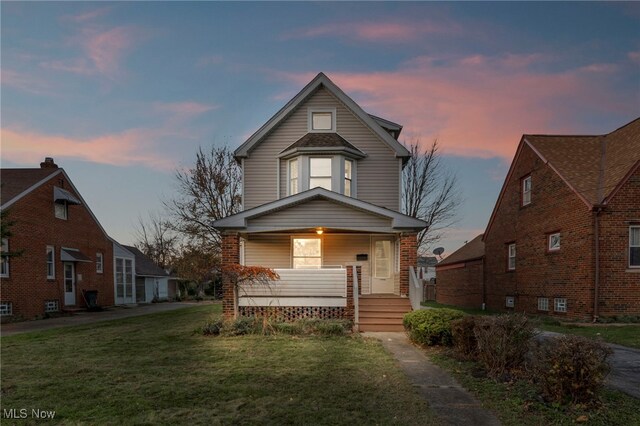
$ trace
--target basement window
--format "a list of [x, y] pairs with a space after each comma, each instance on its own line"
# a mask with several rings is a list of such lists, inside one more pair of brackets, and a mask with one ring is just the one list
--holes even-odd
[[0, 316], [11, 316], [12, 314], [12, 302], [4, 302], [0, 303]]
[[538, 310], [541, 311], [549, 311], [549, 299], [544, 297], [540, 297], [537, 299], [538, 305]]
[[554, 301], [554, 310], [555, 312], [559, 312], [566, 313], [567, 311], [567, 299], [565, 298], [555, 298]]
[[57, 300], [47, 300], [49, 301], [45, 301], [45, 313], [58, 312], [59, 310], [59, 301]]

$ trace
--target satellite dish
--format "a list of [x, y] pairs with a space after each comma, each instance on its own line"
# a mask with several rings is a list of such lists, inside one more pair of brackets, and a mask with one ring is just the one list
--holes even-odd
[[433, 254], [434, 254], [439, 257], [440, 260], [442, 260], [441, 254], [442, 255], [444, 251], [444, 248], [442, 247], [438, 247], [433, 250]]

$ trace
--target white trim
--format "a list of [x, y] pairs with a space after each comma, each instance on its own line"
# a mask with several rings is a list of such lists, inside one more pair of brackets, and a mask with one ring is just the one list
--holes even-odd
[[[559, 251], [561, 248], [561, 233], [559, 232], [554, 232], [556, 233], [549, 234], [548, 237], [547, 246], [547, 250], [551, 252]], [[559, 237], [558, 238], [558, 245], [554, 247], [552, 247], [552, 237], [554, 237], [555, 236]]]
[[[286, 192], [287, 196], [296, 195], [296, 194], [301, 192], [301, 166], [302, 161], [300, 157], [295, 157], [287, 160], [287, 167], [286, 165], [287, 173]], [[298, 191], [294, 194], [291, 193], [291, 163], [297, 162], [297, 187]]]
[[[0, 270], [0, 277], [6, 278], [10, 277], [10, 258], [8, 255], [4, 254], [0, 256], [4, 262], [4, 264], [6, 269], [5, 273]], [[2, 238], [0, 242], [0, 243], [3, 247], [2, 251], [9, 252], [9, 239], [7, 238]]]
[[245, 175], [244, 162], [244, 158], [242, 158], [240, 162], [242, 174], [241, 183], [241, 200], [242, 210], [244, 210], [245, 192]]
[[[521, 204], [523, 207], [531, 204], [532, 200], [532, 178], [531, 174], [530, 174], [521, 179], [521, 185]], [[528, 190], [526, 190], [527, 183], [528, 181]], [[527, 198], [528, 195], [528, 200]]]
[[[101, 274], [103, 274], [104, 270], [104, 254], [101, 252], [97, 252], [96, 255], [96, 273]], [[98, 263], [98, 259], [99, 257], [100, 261]]]
[[[308, 108], [307, 113], [307, 133], [336, 133], [336, 121], [337, 115], [335, 107], [323, 108], [319, 107], [317, 108]], [[331, 113], [331, 129], [313, 129], [313, 113]]]
[[0, 316], [11, 316], [13, 315], [12, 306], [12, 302], [10, 301], [2, 301], [4, 302], [0, 302]]
[[246, 297], [240, 296], [238, 302], [239, 306], [283, 306], [287, 307], [291, 306], [300, 307], [346, 307], [348, 299], [340, 297]]
[[[334, 175], [335, 177], [334, 169], [334, 165], [333, 156], [326, 156], [310, 155], [308, 159], [308, 181], [307, 188], [311, 189], [316, 188], [316, 186], [312, 187], [310, 182], [312, 178], [321, 179], [329, 179], [331, 188], [326, 189], [333, 192], [340, 192], [334, 190]], [[329, 170], [330, 172], [329, 176], [323, 175], [311, 176], [311, 164], [313, 159], [320, 160], [329, 160], [330, 164]]]
[[568, 300], [565, 298], [554, 298], [554, 311], [557, 312], [561, 312], [566, 313], [568, 310]]
[[548, 312], [549, 310], [549, 298], [545, 297], [538, 297], [537, 300], [537, 310], [541, 311], [545, 311]]
[[[303, 268], [295, 268], [293, 262], [294, 256], [293, 252], [294, 248], [294, 239], [316, 239], [320, 240], [320, 268], [317, 269], [323, 269], [324, 261], [324, 235], [312, 234], [299, 234], [297, 235], [290, 235], [290, 269], [305, 269]], [[318, 256], [297, 256], [300, 257], [308, 257], [315, 258]], [[315, 269], [317, 268], [306, 268], [309, 269]]]
[[632, 265], [631, 262], [631, 248], [634, 247], [632, 248], [640, 247], [640, 243], [639, 245], [631, 245], [631, 237], [632, 229], [640, 229], [640, 225], [632, 225], [630, 227], [629, 225], [629, 230], [628, 251], [628, 265], [629, 269], [636, 269], [640, 268], [640, 264], [636, 265]]
[[[281, 174], [280, 169], [281, 165], [280, 162], [280, 158], [276, 158], [276, 199], [280, 199], [281, 198], [280, 181], [280, 176]], [[243, 170], [243, 174], [244, 176], [244, 172]], [[244, 159], [241, 160], [244, 161]]]
[[[507, 246], [508, 248], [507, 270], [512, 271], [516, 269], [516, 264], [517, 252], [516, 243], [509, 243]], [[513, 267], [511, 264], [511, 260], [513, 257]], [[512, 246], [513, 248], [513, 256], [512, 253]]]
[[52, 173], [46, 177], [29, 187], [0, 206], [0, 211], [10, 206], [31, 192], [38, 187], [45, 183], [52, 178], [64, 171], [60, 168], [55, 172]]
[[399, 196], [398, 203], [399, 201], [398, 207], [398, 211], [401, 211], [403, 203], [402, 204], [403, 198], [403, 193], [404, 187], [403, 183], [404, 179], [403, 170], [403, 162], [401, 158], [398, 159], [399, 167], [398, 175], [399, 177], [399, 190], [398, 192]]
[[[47, 279], [49, 280], [53, 280], [56, 278], [55, 265], [55, 247], [47, 244], [46, 249], [46, 253]], [[51, 262], [52, 269], [52, 273], [53, 274], [49, 275], [49, 269], [48, 267]], [[49, 261], [49, 253], [51, 253], [51, 261]]]

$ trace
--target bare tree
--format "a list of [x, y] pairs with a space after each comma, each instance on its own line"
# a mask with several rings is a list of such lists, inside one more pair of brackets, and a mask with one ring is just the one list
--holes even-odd
[[180, 238], [174, 231], [169, 220], [161, 218], [159, 214], [150, 213], [147, 222], [141, 217], [138, 218], [138, 226], [136, 230], [136, 241], [133, 245], [155, 262], [159, 266], [164, 269], [169, 267], [177, 255], [178, 245]]
[[440, 148], [437, 139], [430, 146], [423, 149], [417, 141], [408, 146], [411, 156], [403, 171], [403, 212], [407, 215], [421, 219], [427, 222], [428, 228], [418, 235], [418, 250], [421, 255], [426, 254], [431, 246], [442, 238], [444, 230], [457, 222], [457, 212], [462, 202], [462, 198], [456, 174], [445, 168], [441, 160]]
[[231, 151], [226, 147], [212, 147], [210, 151], [204, 151], [199, 147], [194, 167], [176, 171], [176, 178], [178, 185], [178, 197], [164, 204], [174, 219], [172, 225], [174, 229], [199, 245], [204, 245], [215, 253], [220, 253], [221, 240], [220, 233], [211, 226], [213, 221], [236, 213], [241, 210], [241, 204], [242, 172]]

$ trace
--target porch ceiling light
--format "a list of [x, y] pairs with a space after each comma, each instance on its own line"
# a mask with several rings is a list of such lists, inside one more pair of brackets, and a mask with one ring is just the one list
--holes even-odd
[[323, 228], [316, 228], [316, 232], [318, 235], [322, 235], [324, 231], [323, 232]]

